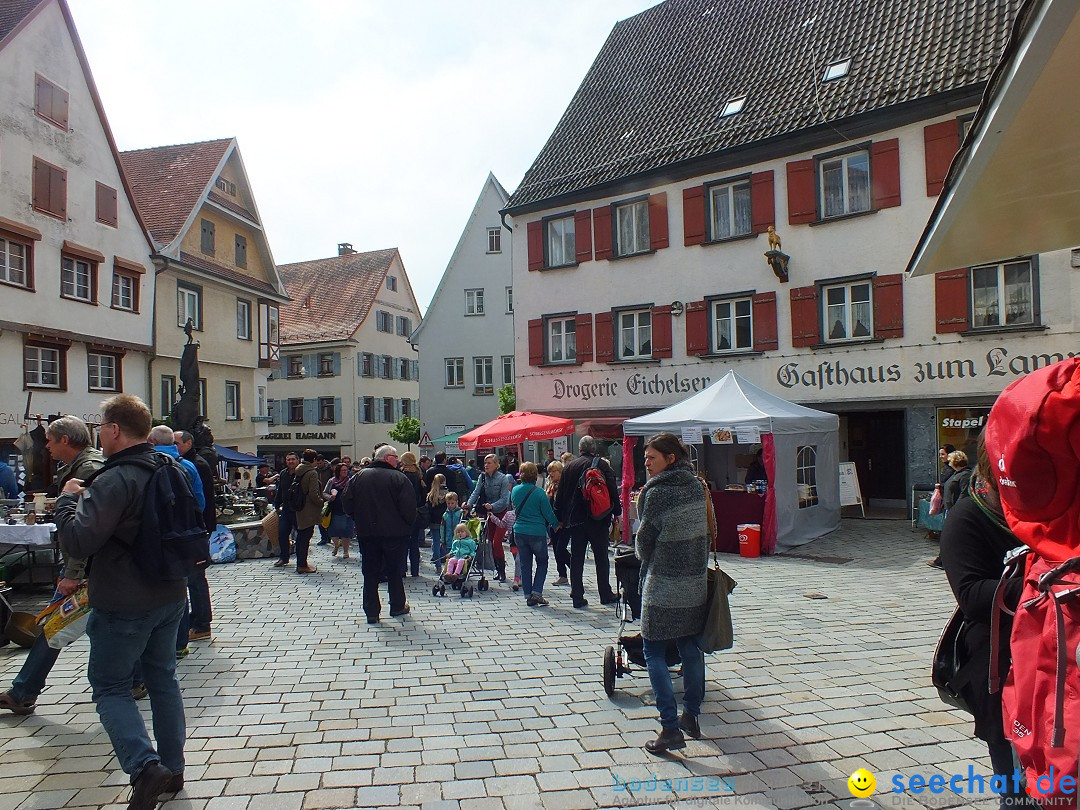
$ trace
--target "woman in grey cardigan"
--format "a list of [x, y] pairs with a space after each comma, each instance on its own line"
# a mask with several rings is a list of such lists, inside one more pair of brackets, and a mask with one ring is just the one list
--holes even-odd
[[[656, 739], [645, 743], [646, 751], [659, 754], [685, 747], [684, 732], [695, 738], [700, 737], [698, 718], [705, 691], [704, 655], [696, 642], [704, 626], [707, 589], [708, 539], [705, 494], [688, 461], [689, 451], [679, 438], [667, 432], [651, 437], [645, 444], [645, 467], [649, 476], [637, 503], [641, 523], [636, 538], [636, 552], [641, 561], [642, 631], [644, 654], [663, 730]], [[682, 661], [684, 688], [684, 712], [679, 716], [665, 651], [670, 641], [676, 642]]]

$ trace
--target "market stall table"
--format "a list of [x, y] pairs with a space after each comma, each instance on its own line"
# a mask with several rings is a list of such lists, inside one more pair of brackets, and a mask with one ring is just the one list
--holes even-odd
[[763, 520], [766, 496], [761, 494], [733, 491], [720, 490], [711, 492], [717, 524], [717, 537], [715, 545], [715, 551], [739, 554], [739, 543], [737, 526], [741, 524], [762, 524]]
[[[28, 559], [29, 583], [35, 585], [34, 572], [39, 563], [37, 555], [46, 550], [48, 551], [47, 565], [54, 566], [59, 559], [55, 538], [56, 525], [51, 523], [23, 524], [0, 524], [0, 568], [4, 569], [0, 579], [12, 579], [12, 568], [23, 559], [19, 555], [24, 554]], [[51, 573], [46, 581], [52, 581]]]

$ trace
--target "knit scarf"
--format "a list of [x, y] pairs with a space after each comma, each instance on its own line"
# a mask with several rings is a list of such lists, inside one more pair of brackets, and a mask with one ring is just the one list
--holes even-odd
[[969, 481], [969, 495], [977, 506], [995, 527], [1006, 534], [1015, 541], [1014, 545], [1021, 545], [1021, 542], [1010, 529], [1003, 515], [994, 509], [988, 502], [986, 497], [990, 488], [988, 482], [977, 475], [973, 474]]

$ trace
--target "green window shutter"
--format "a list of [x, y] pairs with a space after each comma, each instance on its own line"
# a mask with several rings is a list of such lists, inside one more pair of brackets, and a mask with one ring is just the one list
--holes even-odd
[[304, 424], [319, 424], [318, 398], [312, 399], [304, 399]]
[[332, 356], [332, 367], [334, 376], [341, 376], [341, 352], [334, 352]]

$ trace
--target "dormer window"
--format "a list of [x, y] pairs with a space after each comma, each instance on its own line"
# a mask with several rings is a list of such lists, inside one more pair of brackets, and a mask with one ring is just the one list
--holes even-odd
[[743, 95], [729, 100], [725, 105], [721, 113], [720, 117], [725, 117], [737, 114], [742, 110], [748, 96]]
[[823, 81], [828, 81], [844, 77], [848, 74], [851, 63], [851, 57], [843, 60], [832, 63], [826, 67]]

